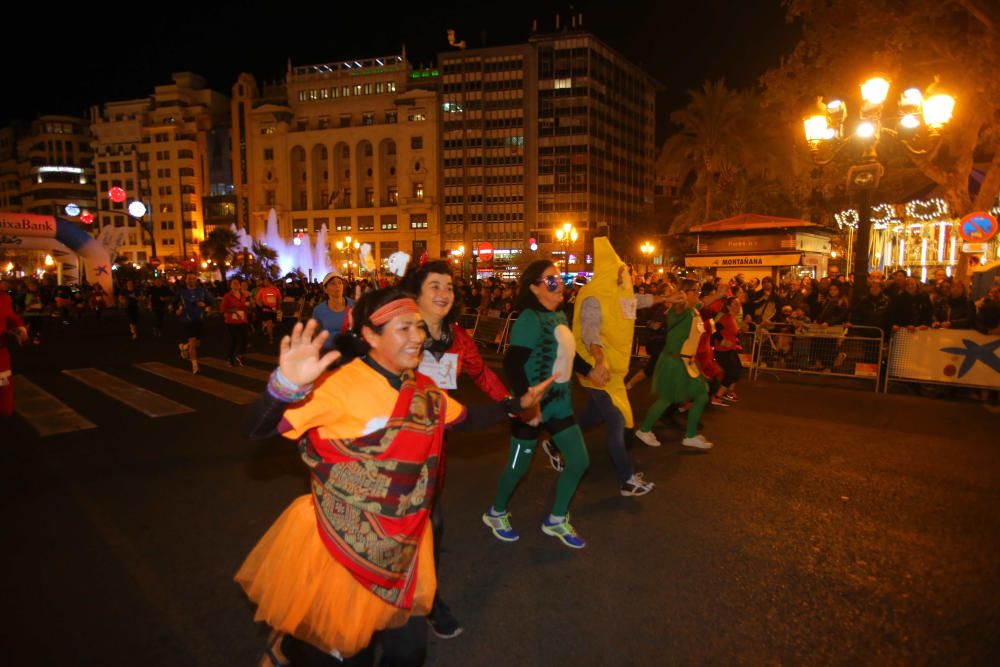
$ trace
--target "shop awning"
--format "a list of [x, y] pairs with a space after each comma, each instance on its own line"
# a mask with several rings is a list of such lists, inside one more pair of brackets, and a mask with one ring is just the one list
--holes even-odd
[[729, 232], [738, 231], [750, 231], [770, 229], [793, 228], [818, 228], [822, 226], [805, 220], [753, 214], [744, 214], [693, 226], [687, 232], [692, 233]]
[[783, 253], [778, 254], [719, 255], [715, 256], [704, 256], [690, 255], [685, 258], [685, 265], [689, 267], [746, 267], [779, 266], [795, 266], [801, 263], [802, 253]]

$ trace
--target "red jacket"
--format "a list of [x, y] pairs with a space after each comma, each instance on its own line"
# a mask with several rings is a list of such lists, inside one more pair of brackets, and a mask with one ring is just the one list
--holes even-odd
[[8, 293], [4, 291], [0, 291], [0, 371], [9, 370], [10, 366], [9, 354], [7, 350], [7, 337], [5, 334], [8, 329], [13, 329], [25, 327], [24, 321], [14, 312], [12, 301]]
[[495, 401], [500, 401], [511, 394], [493, 370], [488, 367], [483, 360], [475, 343], [466, 330], [459, 323], [452, 323], [453, 341], [448, 352], [458, 354], [458, 373], [465, 372], [480, 389]]
[[247, 310], [248, 308], [246, 296], [242, 295], [238, 297], [231, 291], [223, 296], [221, 303], [221, 309], [224, 315], [225, 323], [235, 325], [247, 323]]

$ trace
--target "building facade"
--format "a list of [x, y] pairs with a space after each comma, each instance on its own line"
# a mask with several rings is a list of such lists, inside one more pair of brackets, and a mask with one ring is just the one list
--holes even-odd
[[399, 249], [414, 256], [440, 256], [439, 101], [433, 86], [420, 87], [421, 77], [410, 80], [411, 68], [404, 55], [303, 66], [289, 67], [283, 87], [258, 86], [252, 75], [242, 73], [232, 91], [232, 138], [237, 217], [255, 239], [263, 238], [270, 209], [276, 210], [281, 238], [300, 238], [314, 244], [324, 225], [333, 263], [357, 260], [339, 256], [334, 244], [350, 235], [353, 241], [371, 244], [375, 261], [381, 263]]
[[[499, 269], [537, 257], [561, 257], [567, 248], [553, 236], [555, 227], [570, 223], [578, 230], [579, 240], [569, 248], [576, 270], [584, 269], [594, 233], [607, 233], [611, 238], [652, 211], [655, 138], [655, 81], [582, 27], [582, 19], [574, 17], [569, 25], [554, 34], [534, 33], [527, 44], [485, 49], [461, 49], [439, 54], [442, 77], [444, 208], [445, 247], [473, 246], [487, 240], [494, 248], [493, 268]], [[539, 249], [531, 251], [530, 240], [535, 240]]]
[[[208, 88], [206, 81], [197, 74], [185, 72], [172, 74], [172, 83], [155, 87], [153, 95], [143, 99], [109, 103], [91, 108], [91, 126], [97, 173], [98, 212], [96, 226], [101, 230], [110, 227], [123, 229], [123, 240], [117, 252], [132, 261], [144, 262], [152, 257], [154, 241], [157, 254], [166, 265], [188, 265], [199, 257], [199, 244], [207, 234], [207, 221], [228, 226], [236, 221], [231, 182], [224, 182], [230, 152], [228, 144], [229, 97]], [[127, 205], [133, 198], [145, 202], [148, 212], [139, 225], [128, 213]], [[111, 201], [106, 194], [113, 185], [125, 188], [128, 198], [122, 204]], [[216, 210], [214, 197], [230, 197], [228, 209]], [[206, 213], [206, 202], [213, 207], [211, 213]], [[225, 158], [220, 168], [218, 163], [220, 154]]]

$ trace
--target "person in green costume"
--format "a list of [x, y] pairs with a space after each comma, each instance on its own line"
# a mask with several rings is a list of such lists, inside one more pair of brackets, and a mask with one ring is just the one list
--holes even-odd
[[569, 521], [568, 508], [580, 480], [590, 464], [582, 433], [575, 420], [571, 402], [571, 379], [576, 358], [574, 337], [560, 308], [562, 301], [563, 283], [557, 268], [548, 260], [539, 260], [529, 265], [522, 274], [519, 287], [517, 308], [520, 314], [512, 328], [509, 347], [504, 359], [504, 368], [512, 391], [518, 396], [538, 382], [534, 378], [546, 379], [554, 375], [556, 380], [548, 389], [541, 402], [541, 414], [533, 420], [513, 422], [509, 459], [500, 480], [493, 504], [481, 519], [501, 541], [516, 541], [519, 537], [512, 527], [507, 507], [514, 490], [529, 469], [535, 452], [541, 425], [549, 432], [566, 461], [557, 482], [555, 500], [549, 516], [543, 521], [541, 529], [545, 534], [558, 538], [568, 547], [580, 549], [586, 546]]
[[690, 280], [683, 280], [677, 293], [666, 299], [674, 304], [667, 315], [668, 331], [665, 346], [655, 367], [652, 385], [655, 402], [650, 406], [640, 427], [635, 433], [637, 439], [650, 446], [657, 447], [661, 444], [652, 431], [652, 427], [670, 405], [690, 400], [686, 434], [681, 443], [685, 446], [701, 449], [709, 449], [714, 445], [696, 432], [701, 415], [709, 400], [707, 381], [696, 364], [695, 357], [700, 339], [705, 330], [702, 319], [698, 313], [699, 293], [697, 282]]

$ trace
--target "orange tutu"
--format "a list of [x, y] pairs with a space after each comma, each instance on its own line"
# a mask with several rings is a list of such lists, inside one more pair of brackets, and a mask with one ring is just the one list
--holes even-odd
[[274, 629], [291, 635], [326, 651], [338, 651], [343, 657], [350, 657], [370, 644], [373, 632], [405, 624], [411, 615], [426, 615], [431, 607], [436, 588], [436, 576], [433, 561], [433, 539], [429, 520], [419, 546], [417, 580], [412, 610], [405, 610], [391, 605], [367, 590], [340, 564], [331, 556], [319, 535], [312, 495], [305, 495], [298, 498], [286, 509], [253, 549], [234, 578], [258, 607], [254, 620], [265, 622]]

